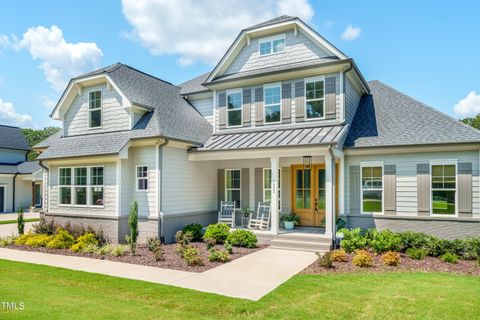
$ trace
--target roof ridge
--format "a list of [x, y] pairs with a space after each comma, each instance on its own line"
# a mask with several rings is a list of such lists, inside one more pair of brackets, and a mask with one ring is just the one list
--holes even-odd
[[411, 100], [420, 104], [424, 107], [447, 119], [456, 123], [464, 126], [468, 128], [472, 131], [478, 134], [480, 134], [480, 130], [476, 129], [469, 125], [443, 112], [442, 112], [431, 106], [426, 104], [423, 102], [407, 94], [402, 92], [379, 80], [372, 80], [367, 82], [376, 82], [383, 86], [388, 88], [397, 93], [402, 95]]
[[21, 129], [21, 127], [17, 126], [8, 125], [0, 124], [0, 127], [14, 128]]
[[[169, 85], [179, 88], [178, 86], [171, 83], [165, 80], [159, 78], [150, 74], [135, 68], [125, 64], [120, 63], [121, 65], [130, 69], [137, 72], [152, 78], [156, 80], [160, 81]], [[114, 70], [110, 71], [113, 72]]]

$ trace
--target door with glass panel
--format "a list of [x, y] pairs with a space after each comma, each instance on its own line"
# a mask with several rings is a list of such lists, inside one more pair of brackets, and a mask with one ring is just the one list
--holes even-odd
[[324, 224], [325, 210], [325, 169], [323, 165], [313, 165], [310, 170], [304, 170], [303, 165], [293, 166], [292, 174], [293, 174], [293, 211], [300, 217], [302, 226], [321, 226]]

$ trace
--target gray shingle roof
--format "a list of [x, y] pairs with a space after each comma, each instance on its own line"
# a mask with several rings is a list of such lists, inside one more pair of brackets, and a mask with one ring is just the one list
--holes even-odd
[[178, 86], [182, 88], [181, 89], [180, 93], [185, 95], [188, 94], [202, 92], [208, 91], [210, 90], [206, 87], [202, 85], [206, 80], [210, 74], [210, 72], [207, 72], [197, 77], [187, 81]]
[[28, 161], [15, 165], [6, 165], [4, 164], [0, 165], [0, 174], [30, 174], [35, 172], [41, 169], [40, 165], [39, 165], [38, 161]]
[[30, 150], [29, 145], [25, 137], [22, 133], [20, 127], [15, 127], [3, 125], [0, 125], [0, 148], [12, 149], [25, 150]]
[[299, 18], [291, 16], [286, 15], [282, 15], [282, 16], [277, 17], [260, 23], [249, 27], [244, 30], [249, 30], [267, 26], [275, 24], [289, 21], [294, 20]]
[[335, 126], [321, 126], [306, 128], [272, 129], [268, 130], [238, 133], [220, 134], [213, 135], [205, 144], [203, 147], [196, 149], [198, 151], [214, 151], [233, 150], [257, 148], [264, 148], [313, 145], [323, 145], [336, 143], [342, 136], [346, 126], [340, 125]]
[[345, 147], [372, 147], [393, 146], [412, 145], [480, 142], [480, 132], [460, 122], [378, 81], [370, 81], [371, 95], [365, 95], [361, 100], [345, 143]]

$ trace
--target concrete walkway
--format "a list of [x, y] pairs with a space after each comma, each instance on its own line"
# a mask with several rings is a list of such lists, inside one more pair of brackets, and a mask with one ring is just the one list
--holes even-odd
[[[12, 236], [13, 235], [17, 236], [18, 234], [18, 230], [17, 223], [14, 223], [10, 224], [1, 224], [0, 227], [0, 237]], [[33, 225], [37, 222], [27, 222], [26, 224], [25, 222], [25, 227], [24, 231], [25, 233], [31, 230]]]
[[273, 290], [316, 260], [316, 255], [310, 252], [292, 251], [266, 248], [228, 263], [202, 273], [196, 273], [138, 265], [89, 258], [59, 255], [0, 248], [0, 259], [10, 260], [45, 265], [95, 273], [161, 284], [170, 285], [233, 297], [247, 299], [256, 301]]
[[[18, 214], [16, 213], [0, 213], [0, 221], [17, 220]], [[37, 219], [40, 217], [39, 212], [25, 212], [24, 215], [24, 219], [31, 219], [35, 218]]]

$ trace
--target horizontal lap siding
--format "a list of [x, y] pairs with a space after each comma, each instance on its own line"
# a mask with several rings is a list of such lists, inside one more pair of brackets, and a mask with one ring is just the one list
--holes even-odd
[[213, 114], [213, 97], [207, 97], [209, 98], [191, 99], [189, 100], [196, 110], [202, 114], [212, 126], [214, 124], [213, 119], [214, 121]]
[[[82, 95], [76, 97], [67, 113], [66, 112], [64, 123], [64, 131], [65, 135], [72, 135], [89, 134], [101, 132], [117, 131], [130, 129], [130, 117], [127, 111], [121, 106], [122, 100], [121, 96], [117, 93], [113, 87], [109, 90], [106, 85], [98, 85], [95, 86], [83, 88]], [[88, 100], [90, 91], [99, 90], [100, 88], [102, 92], [102, 127], [91, 129], [88, 128], [89, 111]]]
[[359, 92], [353, 85], [348, 76], [344, 76], [345, 81], [345, 85], [346, 107], [345, 114], [346, 122], [350, 124], [351, 124], [355, 115], [357, 108], [361, 98], [361, 94]]
[[189, 161], [187, 150], [182, 148], [168, 147], [163, 147], [162, 188], [162, 211], [166, 214], [176, 214], [197, 212], [216, 211], [217, 193], [217, 171], [215, 161]]
[[[429, 163], [430, 160], [447, 160], [456, 159], [460, 162], [472, 162], [473, 167], [472, 176], [472, 205], [474, 217], [480, 217], [479, 178], [479, 172], [478, 151], [462, 151], [458, 152], [419, 153], [415, 154], [390, 155], [350, 156], [346, 155], [346, 167], [348, 171], [349, 165], [358, 165], [363, 161], [382, 161], [386, 164], [396, 164], [396, 205], [397, 215], [412, 216], [417, 216], [417, 176], [416, 167], [417, 163]], [[349, 195], [350, 185], [349, 176], [345, 174], [345, 207], [349, 212]]]
[[70, 167], [68, 166], [50, 166], [49, 170], [50, 180], [49, 194], [50, 198], [49, 208], [49, 212], [69, 214], [98, 215], [115, 216], [117, 215], [116, 204], [116, 167], [115, 163], [100, 163], [96, 164], [90, 164], [87, 166], [104, 166], [104, 208], [81, 207], [67, 206], [59, 206], [58, 203], [59, 199], [58, 186], [58, 167]]

